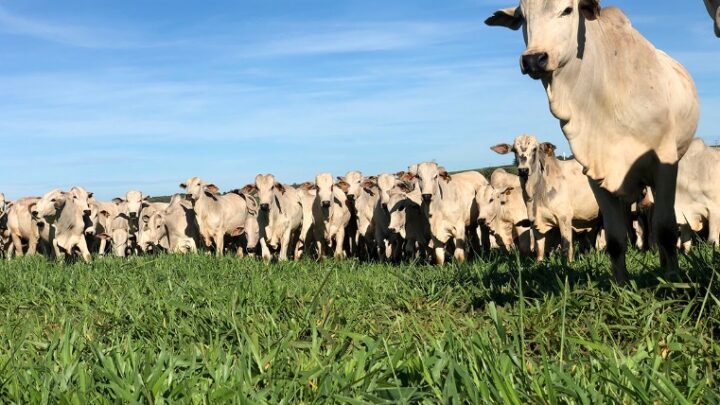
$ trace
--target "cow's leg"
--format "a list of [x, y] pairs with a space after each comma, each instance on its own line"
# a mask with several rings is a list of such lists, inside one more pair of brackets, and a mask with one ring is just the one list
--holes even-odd
[[536, 228], [533, 228], [534, 240], [535, 240], [536, 262], [541, 262], [545, 259], [546, 239], [546, 234], [537, 230]]
[[214, 239], [216, 247], [216, 256], [221, 258], [224, 254], [224, 232], [220, 231], [219, 230], [214, 237]]
[[684, 252], [687, 253], [691, 250], [692, 244], [693, 232], [689, 225], [684, 224], [679, 227], [680, 231], [680, 236], [676, 246]]
[[455, 227], [462, 234], [455, 236], [454, 240], [455, 244], [454, 256], [455, 260], [459, 263], [464, 263], [466, 255], [466, 251], [468, 243], [465, 238], [465, 231], [464, 224], [462, 223]]
[[720, 244], [720, 210], [712, 210], [709, 214], [708, 222], [709, 234], [708, 240], [710, 244], [716, 247]]
[[627, 275], [625, 255], [627, 248], [627, 226], [626, 226], [630, 211], [630, 205], [626, 203], [614, 196], [608, 191], [602, 188], [593, 181], [591, 185], [602, 214], [607, 241], [607, 251], [610, 256], [615, 280], [620, 285], [624, 285], [627, 280]]
[[[12, 237], [12, 244], [14, 248], [16, 256], [18, 257], [22, 257], [24, 253], [23, 252], [22, 240], [21, 240], [20, 236], [16, 234], [12, 234], [11, 239]], [[13, 255], [9, 255], [9, 259], [11, 256]]]
[[57, 239], [53, 239], [52, 244], [55, 254], [55, 260], [58, 261], [64, 261], [65, 257], [65, 254], [58, 244]]
[[324, 256], [324, 240], [325, 239], [317, 238], [315, 244], [316, 242], [316, 252], [318, 260], [322, 261], [325, 257]]
[[98, 252], [100, 256], [104, 256], [105, 254], [106, 249], [107, 245], [107, 242], [105, 238], [101, 238], [99, 244], [99, 250]]
[[284, 231], [282, 236], [280, 249], [278, 257], [278, 261], [287, 261], [288, 257], [288, 248], [290, 244], [292, 229], [288, 226]]
[[345, 230], [341, 228], [338, 231], [335, 238], [336, 242], [334, 257], [335, 259], [340, 260], [344, 259], [345, 257], [343, 242], [345, 237]]
[[562, 248], [566, 253], [569, 263], [572, 263], [574, 258], [573, 245], [573, 231], [571, 223], [571, 219], [568, 217], [563, 218], [559, 218], [559, 229], [560, 231]]
[[440, 241], [439, 240], [434, 238], [433, 241], [433, 246], [435, 254], [435, 261], [437, 265], [444, 265], [445, 259], [445, 244]]
[[262, 259], [265, 263], [269, 263], [271, 260], [272, 255], [271, 254], [269, 247], [268, 247], [266, 238], [260, 238], [259, 241], [261, 248], [261, 255]]
[[78, 247], [85, 263], [90, 264], [92, 261], [92, 256], [90, 252], [89, 251], [85, 237], [81, 237], [78, 243]]
[[678, 236], [678, 227], [674, 208], [678, 165], [660, 164], [655, 181], [655, 204], [652, 219], [652, 229], [656, 232], [658, 245], [660, 253], [661, 264], [665, 272], [665, 277], [673, 277], [678, 274], [679, 269], [676, 244]]

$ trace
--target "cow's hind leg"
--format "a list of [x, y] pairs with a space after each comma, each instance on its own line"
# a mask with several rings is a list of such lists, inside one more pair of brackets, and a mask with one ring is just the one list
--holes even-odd
[[624, 202], [596, 184], [596, 182], [590, 182], [602, 214], [607, 241], [607, 251], [611, 259], [614, 276], [617, 284], [624, 285], [627, 280], [626, 258], [625, 258], [628, 237], [626, 224], [630, 213], [630, 205]]
[[717, 247], [720, 241], [720, 209], [713, 209], [709, 214], [708, 222], [709, 234], [708, 240], [711, 245]]

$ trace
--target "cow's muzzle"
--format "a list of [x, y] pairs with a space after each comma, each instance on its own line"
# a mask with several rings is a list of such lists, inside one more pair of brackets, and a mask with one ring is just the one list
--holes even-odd
[[549, 72], [547, 71], [549, 60], [549, 55], [545, 52], [524, 54], [521, 59], [521, 70], [523, 74], [527, 74], [534, 79], [538, 79]]
[[428, 202], [428, 203], [432, 201], [432, 194], [422, 194], [422, 199], [424, 202]]
[[331, 204], [332, 203], [328, 200], [326, 201], [322, 201], [321, 204], [323, 208], [330, 208]]
[[347, 196], [348, 200], [352, 202], [355, 201], [355, 195], [353, 194], [348, 194]]
[[262, 211], [269, 211], [269, 204], [267, 203], [262, 203], [261, 205], [260, 203], [260, 207]]
[[519, 168], [518, 170], [518, 174], [520, 178], [527, 179], [529, 176], [529, 169], [527, 168]]

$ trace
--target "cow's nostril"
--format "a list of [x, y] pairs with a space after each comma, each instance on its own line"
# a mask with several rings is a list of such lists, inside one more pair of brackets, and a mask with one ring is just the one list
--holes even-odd
[[429, 202], [432, 200], [432, 194], [422, 194], [422, 198], [424, 200], [422, 201]]
[[261, 210], [266, 211], [270, 210], [269, 209], [269, 204], [265, 203], [261, 204], [260, 205]]
[[518, 171], [518, 175], [521, 177], [527, 178], [529, 175], [529, 169], [527, 168], [519, 168]]
[[327, 208], [329, 208], [331, 204], [330, 201], [322, 201], [322, 207]]
[[387, 210], [387, 203], [382, 203], [382, 208], [386, 210]]

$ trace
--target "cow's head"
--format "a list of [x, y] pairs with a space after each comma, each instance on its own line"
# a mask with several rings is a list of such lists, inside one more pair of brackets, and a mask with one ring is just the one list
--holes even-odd
[[258, 193], [258, 197], [260, 202], [260, 209], [263, 211], [269, 211], [274, 202], [275, 196], [275, 190], [279, 190], [283, 194], [285, 190], [284, 186], [278, 183], [272, 174], [258, 174], [255, 178], [255, 187]]
[[323, 173], [316, 176], [315, 181], [315, 185], [317, 192], [317, 197], [320, 201], [321, 206], [324, 208], [330, 208], [334, 198], [334, 188], [335, 186], [331, 174], [327, 173]]
[[70, 189], [68, 195], [72, 198], [74, 203], [78, 206], [84, 214], [89, 216], [91, 211], [90, 204], [94, 193], [89, 192], [82, 187], [76, 186]]
[[149, 196], [143, 196], [142, 192], [138, 191], [130, 191], [126, 193], [125, 202], [126, 200], [127, 213], [131, 218], [136, 219], [138, 218], [144, 206], [147, 206], [149, 203]]
[[506, 205], [510, 196], [514, 189], [513, 187], [509, 186], [498, 188], [488, 185], [482, 192], [478, 194], [477, 198], [479, 210], [478, 222], [483, 225], [487, 225], [492, 230], [497, 218], [499, 216], [504, 205]]
[[361, 194], [363, 187], [364, 178], [361, 172], [357, 171], [349, 171], [344, 178], [339, 176], [336, 179], [340, 182], [337, 184], [344, 183], [343, 191], [344, 191], [350, 201], [354, 201]]
[[410, 200], [404, 192], [392, 192], [389, 197], [388, 204], [388, 209], [390, 217], [388, 228], [392, 235], [396, 235], [406, 239], [407, 212], [411, 209], [417, 208], [416, 204]]
[[510, 152], [514, 152], [519, 178], [526, 179], [538, 171], [547, 156], [554, 156], [555, 150], [555, 146], [550, 143], [539, 143], [535, 137], [531, 135], [520, 135], [515, 140], [512, 146], [507, 144], [497, 144], [490, 149], [500, 154], [506, 154]]
[[425, 162], [417, 165], [417, 174], [415, 175], [424, 202], [430, 202], [441, 187], [441, 182], [451, 182], [451, 177], [444, 168], [438, 166], [437, 163], [431, 162]]
[[377, 181], [377, 186], [379, 190], [379, 198], [380, 202], [383, 208], [387, 209], [388, 207], [390, 196], [390, 192], [396, 185], [399, 181], [395, 175], [385, 173], [378, 176]]
[[204, 182], [201, 178], [197, 177], [191, 177], [184, 183], [180, 183], [180, 188], [184, 189], [188, 194], [189, 198], [194, 201], [198, 201], [201, 197], [204, 194], [211, 197], [218, 193], [219, 191], [218, 187], [213, 184], [208, 183]]
[[159, 246], [161, 239], [167, 235], [167, 229], [165, 226], [165, 215], [162, 211], [158, 211], [150, 215], [143, 215], [141, 219], [143, 223], [142, 230], [139, 234], [138, 244], [145, 253]]
[[720, 38], [720, 1], [716, 0], [704, 0], [707, 10], [709, 14], [714, 21], [714, 27], [716, 36]]
[[600, 0], [521, 0], [519, 6], [496, 11], [493, 16], [486, 19], [485, 24], [492, 26], [502, 26], [515, 30], [522, 28], [526, 45], [526, 49], [521, 56], [520, 64], [522, 73], [530, 75], [534, 79], [543, 78], [562, 67], [574, 58], [581, 58], [584, 48], [585, 22], [595, 20], [600, 14]]
[[58, 189], [56, 189], [47, 193], [35, 204], [30, 206], [32, 216], [37, 219], [44, 219], [49, 222], [54, 222], [59, 212], [63, 209], [67, 202], [68, 195], [64, 192]]

